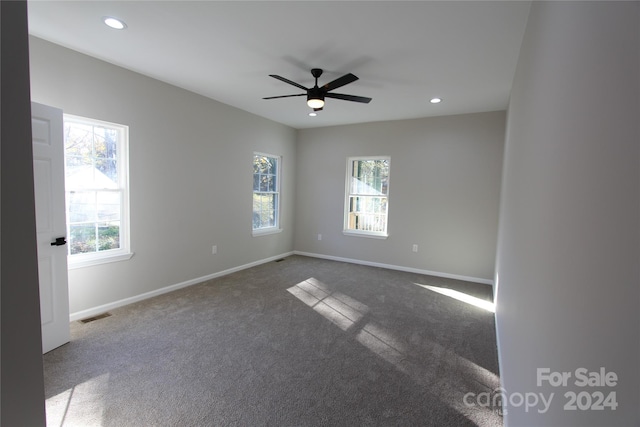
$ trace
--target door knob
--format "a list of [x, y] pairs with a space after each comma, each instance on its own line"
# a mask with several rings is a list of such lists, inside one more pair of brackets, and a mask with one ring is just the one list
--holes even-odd
[[61, 246], [67, 244], [66, 239], [63, 235], [63, 237], [59, 237], [55, 239], [55, 242], [53, 242], [52, 241], [51, 246]]

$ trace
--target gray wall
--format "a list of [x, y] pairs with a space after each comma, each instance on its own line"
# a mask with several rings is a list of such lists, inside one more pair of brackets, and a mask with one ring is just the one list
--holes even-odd
[[[135, 256], [127, 261], [70, 270], [69, 279], [71, 313], [99, 306], [293, 251], [295, 170], [295, 130], [192, 93], [36, 38], [30, 37], [32, 101], [60, 108], [67, 113], [128, 125], [130, 134], [129, 153], [130, 175], [131, 243]], [[282, 203], [282, 233], [252, 238], [252, 154], [255, 150], [283, 156]], [[211, 255], [211, 245], [218, 245], [218, 255]]]
[[[638, 321], [640, 252], [638, 235], [640, 214], [639, 159], [639, 85], [640, 19], [638, 2], [533, 2], [515, 77], [508, 114], [496, 273], [498, 338], [502, 385], [508, 393], [556, 393], [548, 413], [538, 413], [537, 408], [509, 407], [505, 420], [507, 426], [640, 426], [638, 372], [640, 326]], [[615, 411], [564, 411], [565, 392], [616, 391], [619, 405]], [[582, 367], [595, 372], [601, 367], [618, 375], [617, 387], [580, 388], [575, 385], [575, 370]], [[537, 368], [571, 372], [567, 387], [536, 386]]]
[[1, 226], [1, 313], [0, 404], [0, 424], [5, 427], [22, 426], [45, 426], [44, 387], [42, 360], [42, 345], [40, 329], [39, 291], [37, 269], [37, 256], [35, 226], [35, 208], [33, 188], [33, 167], [29, 86], [29, 73], [27, 27], [27, 2], [4, 2], [0, 2], [1, 34], [1, 127]]
[[[298, 139], [297, 162], [299, 170], [297, 177], [295, 250], [304, 252], [352, 259], [491, 281], [494, 273], [500, 184], [505, 123], [505, 112], [484, 113], [300, 130]], [[348, 156], [387, 155], [391, 156], [390, 173], [388, 239], [384, 240], [342, 235], [345, 196], [346, 160]], [[418, 253], [412, 252], [412, 244], [418, 244]], [[317, 240], [317, 234], [322, 234], [322, 241]]]

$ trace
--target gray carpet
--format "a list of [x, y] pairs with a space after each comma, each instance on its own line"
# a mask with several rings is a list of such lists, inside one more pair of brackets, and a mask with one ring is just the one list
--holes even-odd
[[465, 393], [489, 392], [499, 387], [494, 320], [494, 314], [420, 286], [425, 285], [454, 289], [490, 301], [491, 286], [293, 255], [279, 262], [271, 262], [112, 311], [111, 316], [85, 324], [72, 322], [72, 342], [44, 355], [45, 387], [48, 426], [360, 426], [371, 425], [410, 426], [502, 426], [502, 420], [495, 409], [464, 404]]

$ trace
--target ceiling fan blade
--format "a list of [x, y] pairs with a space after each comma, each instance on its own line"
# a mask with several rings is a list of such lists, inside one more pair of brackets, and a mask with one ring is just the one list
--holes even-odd
[[330, 91], [340, 87], [358, 80], [358, 77], [350, 73], [343, 76], [324, 85], [322, 89], [326, 91]]
[[350, 95], [334, 93], [326, 93], [325, 96], [327, 98], [332, 98], [362, 103], [369, 103], [372, 99], [372, 98]]
[[272, 99], [281, 98], [292, 97], [301, 96], [305, 96], [308, 94], [296, 94], [292, 95], [287, 95], [279, 96], [265, 97], [261, 99]]
[[306, 91], [307, 90], [309, 90], [307, 88], [297, 83], [283, 77], [276, 75], [271, 75], [269, 76], [279, 80], [289, 84], [297, 87]]

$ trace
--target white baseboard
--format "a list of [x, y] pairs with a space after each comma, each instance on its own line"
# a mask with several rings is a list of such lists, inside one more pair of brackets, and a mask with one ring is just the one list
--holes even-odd
[[70, 322], [92, 317], [110, 310], [170, 292], [186, 287], [200, 283], [219, 277], [256, 266], [282, 258], [295, 254], [293, 252], [286, 253], [260, 260], [218, 272], [165, 287], [156, 290], [95, 307], [75, 312], [70, 314]]
[[383, 268], [401, 271], [434, 276], [439, 277], [454, 279], [471, 282], [485, 284], [493, 286], [493, 280], [479, 278], [468, 276], [458, 275], [414, 268], [367, 261], [333, 256], [299, 251], [294, 251], [293, 254], [338, 261], [363, 265]]

